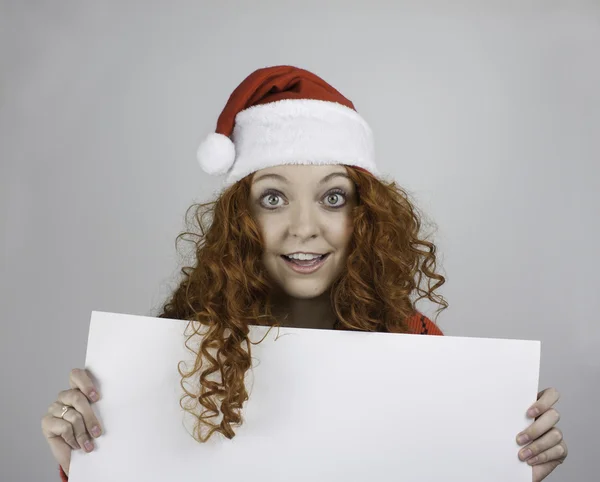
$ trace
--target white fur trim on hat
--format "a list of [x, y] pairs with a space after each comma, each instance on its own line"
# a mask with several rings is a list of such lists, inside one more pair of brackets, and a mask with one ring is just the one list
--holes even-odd
[[210, 133], [200, 145], [197, 151], [197, 159], [205, 173], [216, 175], [226, 173], [234, 163], [236, 152], [234, 143], [226, 136], [218, 133]]
[[355, 110], [334, 102], [306, 99], [288, 99], [254, 106], [237, 113], [232, 139], [235, 146], [235, 161], [225, 181], [225, 187], [234, 183], [251, 173], [264, 168], [287, 164], [345, 164], [359, 166], [378, 176], [375, 159], [373, 134], [368, 124]]

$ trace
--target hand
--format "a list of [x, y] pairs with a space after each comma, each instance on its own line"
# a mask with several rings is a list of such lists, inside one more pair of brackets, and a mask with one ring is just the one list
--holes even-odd
[[[555, 427], [560, 418], [559, 412], [553, 408], [560, 396], [557, 390], [553, 388], [548, 388], [538, 393], [538, 401], [530, 407], [527, 413], [530, 418], [537, 417], [531, 425], [517, 436], [517, 443], [521, 445], [531, 443], [519, 450], [519, 458], [533, 466], [533, 482], [540, 482], [545, 478], [559, 465], [566, 459], [568, 452], [561, 430]], [[519, 438], [524, 435], [529, 438], [523, 441]], [[529, 450], [531, 454], [525, 452]]]
[[[72, 450], [83, 448], [86, 452], [91, 452], [94, 448], [93, 438], [101, 435], [101, 427], [90, 405], [99, 399], [99, 394], [86, 370], [80, 369], [73, 369], [70, 374], [70, 383], [71, 389], [60, 392], [56, 401], [50, 405], [46, 414], [42, 419], [42, 431], [56, 460], [68, 476]], [[68, 407], [62, 417], [63, 407]]]

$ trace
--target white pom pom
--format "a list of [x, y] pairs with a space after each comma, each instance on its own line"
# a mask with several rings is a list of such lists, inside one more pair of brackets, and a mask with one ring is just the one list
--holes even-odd
[[233, 142], [227, 136], [217, 133], [210, 133], [200, 145], [197, 151], [197, 158], [200, 165], [205, 172], [212, 175], [218, 175], [226, 173], [232, 167], [235, 160], [235, 147]]

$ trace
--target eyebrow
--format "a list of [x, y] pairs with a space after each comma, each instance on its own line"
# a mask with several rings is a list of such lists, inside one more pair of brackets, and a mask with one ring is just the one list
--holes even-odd
[[[288, 180], [284, 176], [277, 174], [271, 173], [273, 174], [264, 174], [260, 176], [254, 180], [255, 183], [265, 179], [271, 178], [279, 180], [285, 183], [288, 183]], [[335, 177], [344, 177], [350, 180], [350, 178], [347, 174], [339, 172], [335, 172], [326, 176], [320, 181], [319, 181], [318, 185], [322, 185], [331, 179]]]

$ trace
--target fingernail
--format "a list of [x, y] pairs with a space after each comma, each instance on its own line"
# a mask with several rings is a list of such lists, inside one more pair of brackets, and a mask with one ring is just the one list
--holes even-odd
[[97, 401], [98, 399], [98, 393], [97, 395], [96, 391], [92, 391], [91, 393], [90, 391], [90, 397], [92, 401]]
[[89, 441], [85, 441], [84, 444], [85, 449], [87, 452], [91, 452], [92, 451], [94, 447], [92, 443]]
[[527, 460], [528, 458], [532, 456], [532, 451], [530, 449], [526, 449], [522, 454], [522, 458], [523, 460]]
[[526, 434], [522, 434], [524, 435], [519, 436], [517, 440], [519, 444], [524, 444], [528, 442], [529, 442], [530, 439], [528, 435]]
[[530, 408], [528, 412], [528, 414], [530, 417], [534, 417], [538, 415], [539, 415], [540, 412], [538, 408], [537, 407], [535, 408]]
[[537, 462], [538, 458], [539, 457], [535, 457], [527, 461], [529, 465], [530, 464], [533, 464]]
[[94, 426], [91, 430], [92, 435], [96, 437], [100, 436], [101, 432], [99, 427], [98, 426]]

